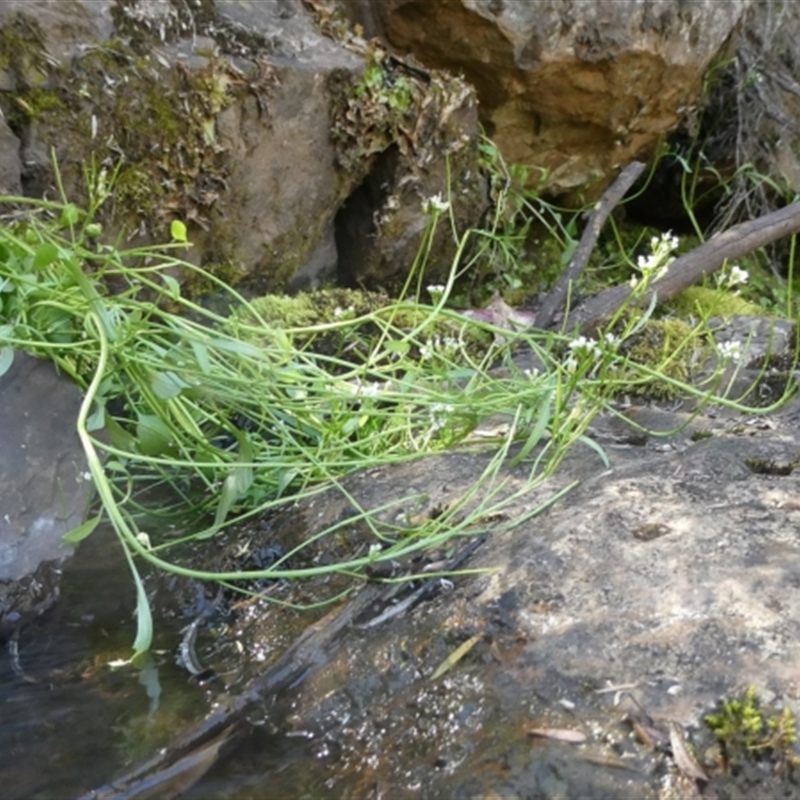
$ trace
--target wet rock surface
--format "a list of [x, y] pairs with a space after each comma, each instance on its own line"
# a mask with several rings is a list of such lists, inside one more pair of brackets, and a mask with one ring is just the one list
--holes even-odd
[[[301, 620], [295, 613], [263, 603], [218, 636], [200, 635], [202, 659], [233, 679], [228, 690], [251, 698], [239, 706], [250, 731], [187, 796], [241, 797], [322, 796], [349, 797], [701, 797], [709, 784], [722, 797], [745, 796], [757, 788], [763, 797], [796, 796], [798, 789], [791, 769], [776, 770], [770, 760], [735, 775], [726, 773], [703, 718], [720, 700], [753, 685], [772, 707], [800, 711], [797, 497], [800, 404], [796, 401], [768, 421], [713, 409], [690, 420], [685, 412], [633, 407], [627, 415], [655, 432], [632, 444], [620, 433], [621, 419], [599, 418], [592, 433], [610, 454], [610, 470], [587, 448], [576, 447], [554, 479], [518, 500], [488, 531], [530, 512], [575, 479], [582, 483], [553, 506], [515, 528], [483, 538], [463, 537], [450, 546], [476, 548], [465, 566], [487, 572], [441, 584], [412, 609], [394, 614], [404, 595], [388, 600], [378, 584], [367, 585], [353, 602], [362, 605], [341, 625], [348, 603], [335, 608], [311, 627], [320, 635], [338, 625], [321, 649], [281, 663]], [[491, 454], [444, 454], [413, 464], [353, 476], [343, 483], [350, 497], [323, 495], [282, 515], [261, 531], [265, 542], [280, 538], [282, 529], [313, 532], [353, 514], [352, 502], [371, 509], [397, 500], [389, 521], [412, 495], [414, 514], [438, 513], [465, 493]], [[674, 730], [696, 748], [695, 765], [711, 782], [697, 781], [676, 765]], [[528, 477], [522, 465], [510, 473], [509, 493]], [[295, 589], [274, 587], [277, 600], [302, 599]], [[344, 526], [338, 543], [356, 544], [359, 533]], [[461, 647], [463, 652], [443, 677], [434, 674]], [[274, 686], [281, 681], [278, 691], [252, 695], [253, 685]], [[320, 580], [303, 592], [337, 591]], [[257, 674], [278, 670], [266, 684]], [[336, 556], [322, 547], [316, 559]], [[235, 666], [238, 652], [250, 667]]]
[[[701, 719], [719, 699], [752, 684], [779, 705], [800, 710], [800, 633], [798, 629], [800, 557], [796, 515], [798, 439], [795, 408], [772, 420], [776, 427], [766, 431], [753, 421], [736, 420], [737, 431], [693, 443], [688, 435], [674, 437], [667, 452], [629, 446], [612, 450], [612, 469], [605, 470], [584, 452], [569, 459], [558, 479], [582, 478], [584, 483], [551, 509], [509, 533], [487, 540], [468, 564], [494, 570], [488, 575], [458, 580], [454, 591], [372, 630], [350, 630], [337, 654], [291, 695], [288, 735], [308, 738], [303, 755], [280, 781], [300, 781], [309, 793], [323, 784], [332, 796], [486, 796], [660, 796], [671, 785], [677, 796], [693, 797], [691, 785], [683, 785], [671, 759], [636, 744], [626, 714], [641, 708], [653, 719], [676, 721], [702, 744], [710, 744]], [[475, 459], [445, 455], [408, 472], [364, 476], [348, 484], [353, 496], [370, 505], [424, 483], [441, 499], [464, 491]], [[477, 634], [480, 640], [448, 676], [432, 681], [431, 674], [458, 646]], [[587, 735], [581, 746], [531, 738], [530, 728], [570, 729]], [[798, 792], [796, 784], [776, 781], [774, 791]], [[332, 515], [342, 511], [333, 497], [321, 506]], [[248, 768], [255, 774], [263, 763], [252, 753]], [[662, 418], [673, 429], [679, 420]]]

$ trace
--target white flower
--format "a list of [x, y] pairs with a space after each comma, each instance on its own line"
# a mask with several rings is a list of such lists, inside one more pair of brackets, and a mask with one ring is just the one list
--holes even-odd
[[433, 403], [429, 409], [431, 432], [435, 432], [445, 427], [448, 419], [454, 410], [454, 406], [450, 404], [437, 403]]
[[441, 213], [446, 211], [450, 208], [450, 204], [447, 200], [443, 199], [441, 193], [438, 194], [424, 200], [422, 206], [424, 213]]
[[427, 288], [428, 293], [432, 295], [442, 295], [445, 290], [445, 286], [440, 284], [434, 285], [428, 285]]
[[565, 367], [568, 372], [574, 373], [578, 366], [578, 361], [574, 356], [570, 356], [565, 362]]
[[432, 340], [428, 339], [426, 343], [420, 346], [420, 358], [422, 361], [426, 361], [430, 360], [433, 356], [434, 352], [434, 344]]
[[738, 362], [742, 356], [742, 346], [740, 341], [734, 340], [735, 341], [724, 342], [719, 344], [718, 349], [720, 357], [724, 360], [731, 360]]
[[[651, 280], [657, 280], [663, 276], [674, 259], [670, 254], [679, 246], [679, 239], [671, 234], [671, 232], [667, 232], [658, 237], [652, 237], [650, 241], [651, 254], [647, 256], [641, 255], [637, 257], [637, 267], [642, 274]], [[638, 279], [632, 278], [630, 284], [632, 289], [636, 287]]]
[[749, 274], [747, 270], [742, 269], [737, 265], [735, 265], [730, 268], [730, 272], [728, 278], [728, 286], [731, 287], [741, 284], [746, 284], [749, 278]]
[[602, 354], [600, 348], [596, 340], [581, 335], [575, 339], [569, 342], [568, 346], [574, 355], [578, 351], [586, 352], [595, 356]]

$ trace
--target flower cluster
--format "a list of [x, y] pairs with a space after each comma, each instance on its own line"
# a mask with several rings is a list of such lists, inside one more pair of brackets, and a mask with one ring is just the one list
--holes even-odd
[[609, 332], [608, 331], [600, 342], [592, 338], [581, 335], [569, 342], [568, 347], [570, 354], [565, 362], [565, 366], [569, 372], [575, 372], [579, 363], [579, 356], [584, 355], [588, 356], [594, 361], [599, 361], [605, 353], [616, 350], [620, 342], [620, 338]]
[[[637, 267], [643, 278], [649, 282], [661, 278], [666, 272], [674, 258], [671, 254], [676, 250], [680, 243], [678, 238], [672, 235], [671, 230], [658, 237], [652, 237], [650, 242], [651, 252], [649, 256], [640, 255], [637, 260]], [[641, 280], [633, 275], [630, 281], [631, 288], [635, 288]]]
[[450, 416], [454, 411], [454, 406], [450, 404], [438, 403], [434, 403], [429, 407], [430, 425], [430, 430], [432, 433], [440, 430], [445, 427]]
[[741, 360], [743, 353], [741, 342], [737, 340], [719, 343], [718, 349], [720, 357], [724, 360], [730, 360], [737, 362]]
[[446, 287], [441, 284], [434, 284], [426, 286], [427, 291], [431, 298], [434, 303], [438, 303], [445, 293]]
[[[718, 288], [723, 289], [731, 289], [746, 284], [749, 279], [749, 273], [737, 265], [733, 265], [726, 273], [719, 274], [716, 280]], [[733, 294], [739, 294], [737, 289]]]
[[450, 207], [450, 202], [442, 198], [442, 194], [438, 194], [424, 200], [422, 204], [423, 212], [427, 214], [446, 212]]
[[442, 337], [437, 335], [432, 339], [428, 338], [426, 342], [420, 346], [420, 359], [423, 361], [429, 361], [438, 353], [445, 357], [452, 357], [459, 351], [462, 346], [461, 340], [457, 338], [449, 336]]

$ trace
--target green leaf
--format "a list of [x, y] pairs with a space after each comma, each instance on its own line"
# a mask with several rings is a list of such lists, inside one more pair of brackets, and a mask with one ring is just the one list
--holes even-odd
[[121, 426], [114, 418], [109, 415], [105, 420], [105, 426], [108, 433], [112, 446], [118, 450], [127, 452], [131, 452], [135, 449], [136, 443], [135, 437]]
[[239, 452], [238, 459], [240, 463], [234, 466], [224, 482], [212, 529], [215, 532], [224, 522], [234, 503], [249, 489], [253, 482], [253, 469], [251, 463], [253, 458], [252, 447], [245, 434], [241, 431], [236, 430], [235, 435], [239, 444]]
[[155, 373], [151, 380], [151, 386], [154, 392], [159, 399], [166, 400], [172, 399], [180, 395], [181, 391], [189, 387], [189, 384], [183, 381], [176, 373], [169, 371]]
[[136, 435], [138, 446], [141, 453], [148, 456], [160, 456], [174, 451], [174, 445], [170, 428], [161, 418], [153, 415], [140, 415], [137, 422]]
[[60, 254], [59, 248], [51, 242], [45, 240], [35, 251], [32, 263], [33, 270], [40, 270], [48, 266], [57, 260]]
[[6, 346], [1, 348], [0, 349], [0, 376], [4, 375], [9, 370], [13, 363], [14, 357], [14, 349], [10, 346]]
[[180, 298], [181, 294], [179, 281], [171, 275], [163, 274], [161, 276], [165, 283], [168, 291], [171, 297], [176, 300]]
[[63, 208], [60, 220], [60, 224], [63, 226], [70, 226], [74, 225], [79, 221], [81, 212], [77, 206], [73, 204], [68, 204]]
[[299, 473], [299, 470], [295, 468], [281, 470], [278, 474], [277, 494], [279, 497], [283, 495], [284, 491], [288, 488], [297, 477]]
[[179, 220], [173, 220], [170, 225], [170, 234], [173, 240], [178, 242], [185, 243], [187, 242], [187, 229], [185, 224]]
[[137, 635], [134, 644], [134, 658], [148, 651], [152, 643], [153, 631], [153, 621], [148, 599], [143, 583], [132, 559], [128, 552], [128, 558], [136, 586], [137, 600], [136, 614], [137, 618]]
[[204, 344], [195, 340], [191, 341], [191, 346], [198, 365], [204, 374], [208, 375], [211, 371], [211, 365], [208, 352], [208, 347]]
[[233, 472], [224, 480], [212, 528], [201, 537], [197, 538], [206, 538], [206, 535], [213, 535], [225, 521], [230, 510], [239, 496], [237, 475]]
[[98, 402], [94, 410], [88, 418], [86, 424], [87, 431], [91, 432], [101, 430], [105, 424], [105, 406], [104, 402]]
[[395, 353], [401, 355], [406, 355], [410, 349], [410, 345], [408, 341], [404, 340], [392, 340], [384, 342], [383, 347], [387, 353]]
[[96, 516], [87, 520], [80, 525], [72, 529], [63, 535], [62, 540], [69, 544], [77, 544], [86, 538], [94, 531], [101, 520], [102, 514]]
[[232, 339], [228, 340], [224, 339], [213, 339], [210, 343], [215, 347], [219, 349], [235, 353], [241, 355], [260, 359], [264, 357], [264, 351], [260, 348], [247, 342]]
[[537, 419], [534, 428], [519, 453], [514, 457], [510, 463], [512, 467], [517, 465], [528, 456], [541, 439], [545, 432], [550, 421], [552, 413], [552, 400], [553, 394], [552, 390], [546, 390], [541, 396], [537, 410]]
[[601, 445], [591, 438], [585, 435], [580, 435], [577, 440], [592, 448], [599, 456], [603, 464], [606, 468], [610, 468], [610, 462], [605, 451], [601, 446]]

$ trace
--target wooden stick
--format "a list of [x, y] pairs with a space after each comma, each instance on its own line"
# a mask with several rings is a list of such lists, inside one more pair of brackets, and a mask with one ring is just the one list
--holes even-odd
[[[638, 303], [647, 306], [655, 293], [658, 304], [677, 296], [680, 292], [721, 268], [725, 262], [730, 262], [783, 237], [800, 232], [800, 201], [779, 210], [740, 224], [714, 236], [706, 242], [673, 262], [664, 276], [650, 286]], [[603, 291], [588, 300], [570, 314], [563, 329], [567, 331], [590, 329], [603, 320], [612, 317], [628, 300], [632, 291], [629, 285], [620, 285]]]
[[622, 171], [616, 180], [606, 191], [592, 210], [580, 241], [568, 265], [552, 289], [547, 295], [536, 313], [536, 325], [542, 329], [550, 326], [556, 313], [564, 306], [571, 286], [575, 283], [588, 262], [602, 228], [607, 218], [645, 168], [644, 164], [634, 160]]

